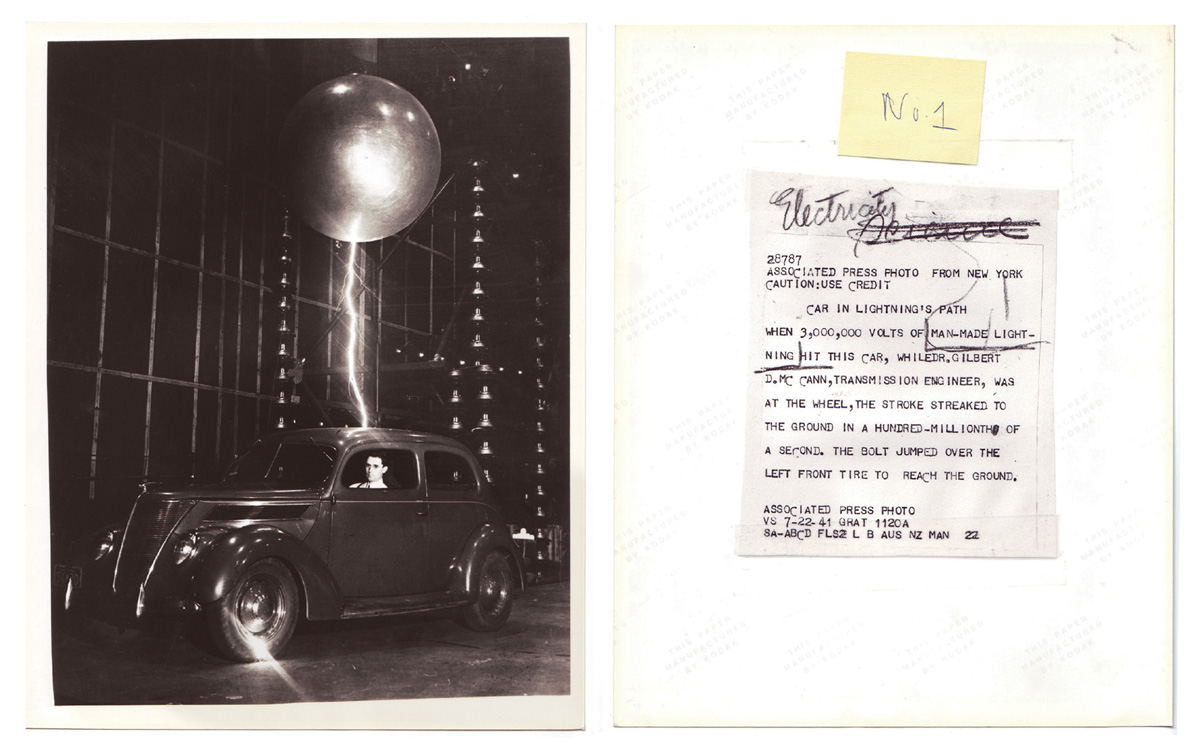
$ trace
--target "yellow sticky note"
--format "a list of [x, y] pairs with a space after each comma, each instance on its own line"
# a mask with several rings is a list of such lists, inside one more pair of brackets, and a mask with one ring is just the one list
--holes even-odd
[[847, 51], [838, 150], [839, 155], [969, 164], [977, 164], [983, 97], [985, 61], [853, 52]]

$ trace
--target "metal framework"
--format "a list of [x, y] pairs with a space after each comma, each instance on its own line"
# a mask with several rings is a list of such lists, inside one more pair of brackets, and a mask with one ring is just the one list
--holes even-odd
[[[167, 133], [166, 76], [153, 79], [161, 91], [142, 94], [158, 108], [152, 120], [129, 117], [117, 97], [121, 76], [145, 75], [116, 68], [107, 102], [69, 94], [50, 100], [48, 144], [48, 307], [52, 311], [47, 364], [49, 372], [91, 375], [88, 396], [54, 393], [50, 399], [57, 404], [86, 405], [90, 417], [86, 459], [59, 451], [56, 461], [68, 477], [87, 482], [88, 499], [97, 499], [97, 481], [132, 474], [136, 466], [141, 476], [194, 474], [224, 462], [267, 425], [276, 396], [264, 351], [277, 341], [273, 300], [279, 289], [269, 278], [274, 245], [275, 206], [282, 206], [278, 191], [264, 174], [242, 168], [233, 136], [257, 123], [270, 123], [288, 104], [263, 73], [240, 67], [231, 49], [213, 46], [190, 83], [200, 93], [197, 117], [203, 119], [201, 144], [189, 144]], [[434, 264], [423, 293], [406, 286], [395, 317], [384, 316], [382, 244], [375, 255], [375, 302], [367, 316], [374, 329], [374, 367], [384, 368], [381, 354], [386, 331], [434, 339]], [[325, 265], [317, 253], [296, 264], [295, 325], [302, 309], [322, 310], [331, 321], [339, 307], [335, 282], [340, 271], [332, 253]], [[56, 273], [92, 252], [99, 256], [98, 310], [72, 299], [69, 279], [60, 286]], [[148, 306], [114, 320], [112, 307], [134, 298], [113, 270], [133, 259], [149, 266], [148, 279], [137, 278], [138, 296], [148, 295]], [[163, 214], [174, 191], [193, 198], [187, 221], [199, 232], [185, 254], [171, 244], [180, 218]], [[127, 334], [126, 320], [150, 334], [144, 360], [114, 364], [110, 353]], [[108, 405], [105, 388], [111, 380], [129, 381], [145, 392], [139, 406]], [[164, 412], [155, 399], [163, 385], [192, 391], [190, 413]], [[154, 437], [167, 429], [180, 434], [179, 423], [190, 423], [186, 463], [176, 457], [178, 449], [157, 448]], [[153, 243], [132, 242], [114, 231], [131, 216], [153, 228]], [[67, 327], [82, 328], [95, 353], [57, 347]], [[432, 235], [427, 244], [410, 239], [403, 248], [454, 264], [455, 255], [435, 250]], [[86, 192], [60, 190], [68, 171], [96, 178]], [[80, 226], [70, 219], [103, 206], [103, 228]], [[179, 323], [179, 295], [195, 296], [194, 322]], [[102, 148], [75, 147], [68, 160], [62, 150], [88, 141], [81, 128], [104, 134]], [[137, 186], [130, 186], [133, 169], [124, 165], [131, 143], [139, 145]], [[247, 96], [245, 78], [252, 77], [268, 97]], [[428, 322], [410, 322], [410, 307], [428, 308]], [[330, 377], [319, 391], [330, 405], [337, 402]], [[163, 364], [191, 363], [190, 375]], [[326, 343], [325, 363], [331, 366], [337, 357]], [[320, 294], [307, 284], [329, 278]], [[135, 433], [141, 438], [138, 448], [126, 441]], [[380, 399], [377, 380], [373, 400], [378, 411]], [[61, 245], [74, 238], [71, 254]], [[230, 145], [225, 155], [217, 146]]]

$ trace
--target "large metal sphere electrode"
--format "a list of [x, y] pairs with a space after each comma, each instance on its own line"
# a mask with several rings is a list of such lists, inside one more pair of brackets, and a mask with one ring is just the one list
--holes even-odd
[[434, 123], [421, 103], [408, 91], [385, 79], [361, 73], [328, 80], [307, 93], [292, 109], [283, 126], [281, 152], [284, 180], [293, 206], [308, 224], [327, 237], [346, 242], [367, 242], [389, 236], [407, 227], [419, 216], [436, 189], [441, 163], [440, 143]]

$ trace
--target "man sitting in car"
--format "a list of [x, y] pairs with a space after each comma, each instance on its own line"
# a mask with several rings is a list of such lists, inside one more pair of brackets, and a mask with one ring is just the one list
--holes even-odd
[[384, 463], [382, 457], [377, 455], [369, 455], [366, 461], [365, 470], [366, 468], [367, 481], [351, 485], [355, 488], [386, 488], [387, 486], [383, 481], [383, 475], [387, 472], [388, 468]]

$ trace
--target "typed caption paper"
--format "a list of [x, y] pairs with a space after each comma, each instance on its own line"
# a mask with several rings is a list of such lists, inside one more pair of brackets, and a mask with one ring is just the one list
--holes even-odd
[[1052, 557], [1058, 553], [1054, 497], [1052, 373], [1057, 192], [891, 183], [887, 181], [803, 176], [755, 171], [749, 177], [751, 323], [743, 505], [736, 550], [743, 555], [910, 555]]

